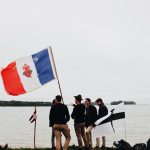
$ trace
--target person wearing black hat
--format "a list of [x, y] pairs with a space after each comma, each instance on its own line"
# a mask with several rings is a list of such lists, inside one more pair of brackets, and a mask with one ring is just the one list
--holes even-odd
[[56, 149], [59, 150], [61, 149], [61, 132], [65, 137], [65, 142], [63, 146], [63, 150], [67, 150], [68, 147], [71, 139], [70, 133], [70, 129], [68, 127], [67, 123], [70, 119], [69, 111], [68, 110], [67, 106], [61, 103], [62, 97], [59, 95], [58, 94], [55, 98], [57, 103], [56, 105], [53, 105], [50, 111], [50, 122], [54, 124], [53, 127], [56, 139]]
[[84, 146], [87, 147], [88, 147], [88, 144], [85, 132], [85, 105], [81, 103], [82, 97], [81, 95], [76, 95], [78, 96], [73, 96], [75, 97], [75, 101], [76, 105], [74, 106], [73, 111], [71, 115], [71, 116], [74, 120], [74, 127], [78, 142], [79, 148], [82, 148], [83, 146], [83, 144], [82, 139], [84, 142]]
[[[97, 120], [107, 115], [108, 113], [108, 109], [107, 108], [103, 102], [104, 101], [100, 98], [98, 98], [95, 102], [99, 107], [98, 111]], [[106, 141], [105, 137], [106, 136], [102, 136], [102, 147], [105, 147], [105, 139]], [[96, 138], [96, 147], [99, 147], [100, 143], [100, 142], [99, 138]]]

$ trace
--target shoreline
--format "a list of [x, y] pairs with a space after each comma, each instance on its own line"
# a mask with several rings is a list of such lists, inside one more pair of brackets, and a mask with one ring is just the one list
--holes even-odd
[[[39, 150], [55, 150], [57, 149], [51, 148], [34, 148], [36, 149], [32, 148], [24, 148], [20, 147], [22, 148], [6, 148], [9, 150], [36, 150], [34, 149]], [[87, 150], [114, 150], [117, 148], [110, 147], [107, 147], [103, 148], [90, 148]], [[68, 150], [78, 150], [78, 147], [76, 146], [70, 146], [69, 145]], [[85, 150], [87, 149], [83, 148], [81, 149]]]

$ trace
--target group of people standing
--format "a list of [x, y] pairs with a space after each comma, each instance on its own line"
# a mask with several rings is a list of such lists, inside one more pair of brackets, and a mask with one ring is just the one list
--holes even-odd
[[[85, 99], [85, 103], [81, 103], [83, 99], [81, 95], [76, 95], [78, 96], [74, 96], [75, 100], [75, 102], [73, 110], [71, 114], [71, 118], [74, 119], [74, 127], [78, 143], [79, 149], [83, 149], [83, 145], [86, 149], [92, 148], [93, 144], [92, 143], [92, 134], [91, 132], [95, 125], [95, 122], [99, 119], [103, 117], [108, 114], [108, 110], [106, 106], [104, 105], [103, 101], [100, 97], [95, 101], [96, 105], [98, 105], [99, 106], [98, 111], [94, 105], [92, 105], [90, 97]], [[50, 127], [52, 127], [52, 147], [54, 147], [54, 137], [56, 137], [56, 148], [57, 150], [61, 150], [62, 147], [64, 149], [62, 150], [67, 150], [68, 147], [71, 139], [70, 130], [68, 127], [67, 123], [70, 119], [70, 115], [68, 109], [66, 105], [62, 104], [62, 97], [58, 94], [53, 101], [53, 104], [50, 110], [49, 118], [50, 122]], [[96, 147], [100, 147], [100, 140], [98, 137], [96, 140]], [[63, 146], [62, 145], [61, 138], [62, 134], [63, 134], [65, 138], [65, 142]], [[102, 137], [102, 146], [105, 146], [105, 137]]]

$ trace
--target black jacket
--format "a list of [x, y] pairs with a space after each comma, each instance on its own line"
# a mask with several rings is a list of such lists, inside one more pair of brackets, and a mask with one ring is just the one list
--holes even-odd
[[74, 121], [76, 124], [80, 123], [84, 123], [85, 121], [85, 105], [83, 104], [79, 104], [75, 106], [74, 107], [73, 111], [71, 115], [72, 119], [74, 119]]
[[86, 112], [85, 123], [86, 128], [87, 127], [94, 124], [96, 122], [97, 118], [97, 110], [95, 106], [91, 105], [90, 104], [89, 108], [86, 108]]
[[67, 106], [61, 103], [59, 103], [57, 104], [52, 106], [51, 108], [49, 117], [50, 121], [50, 126], [53, 126], [55, 124], [66, 124], [70, 119], [69, 111], [68, 110]]
[[103, 104], [99, 105], [99, 107], [98, 112], [97, 119], [99, 119], [107, 115], [108, 114], [108, 110], [106, 106]]

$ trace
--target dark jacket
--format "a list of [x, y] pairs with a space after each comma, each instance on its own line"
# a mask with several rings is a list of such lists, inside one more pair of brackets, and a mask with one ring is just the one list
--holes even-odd
[[79, 104], [75, 106], [74, 107], [73, 111], [71, 115], [72, 119], [74, 119], [75, 124], [82, 123], [86, 122], [85, 121], [85, 105], [83, 104]]
[[87, 127], [94, 124], [96, 122], [97, 118], [97, 110], [95, 106], [91, 105], [87, 108], [86, 107], [86, 111], [85, 124], [86, 128]]
[[97, 119], [99, 119], [107, 115], [108, 114], [108, 110], [106, 106], [103, 104], [99, 105], [99, 107], [98, 112]]
[[61, 103], [59, 103], [57, 104], [52, 106], [51, 108], [49, 117], [50, 121], [50, 126], [53, 126], [55, 124], [66, 124], [70, 119], [69, 111], [68, 110], [67, 106]]

